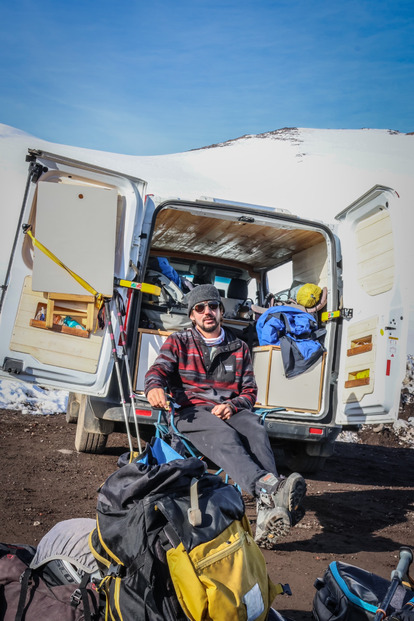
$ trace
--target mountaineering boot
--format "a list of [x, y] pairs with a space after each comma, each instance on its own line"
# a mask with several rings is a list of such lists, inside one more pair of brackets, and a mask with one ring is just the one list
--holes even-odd
[[289, 512], [291, 520], [291, 525], [294, 526], [304, 517], [305, 513], [302, 502], [306, 494], [306, 483], [303, 477], [297, 473], [293, 473], [288, 477], [278, 477], [271, 473], [268, 473], [257, 481], [256, 486], [256, 490], [263, 502], [270, 506], [270, 498], [275, 508], [282, 507]]
[[254, 540], [259, 546], [269, 549], [273, 548], [280, 538], [286, 536], [290, 529], [291, 523], [290, 517], [288, 512], [284, 507], [270, 508], [259, 499], [257, 500], [257, 518], [255, 535]]

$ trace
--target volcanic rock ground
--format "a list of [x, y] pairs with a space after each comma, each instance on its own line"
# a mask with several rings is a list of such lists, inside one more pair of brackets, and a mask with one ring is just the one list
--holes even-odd
[[[391, 572], [397, 565], [400, 545], [414, 546], [414, 477], [413, 406], [404, 402], [400, 414], [400, 428], [396, 430], [391, 426], [364, 427], [356, 433], [345, 432], [336, 444], [335, 454], [327, 460], [323, 470], [314, 475], [305, 475], [308, 486], [305, 517], [273, 551], [263, 550], [272, 581], [291, 584], [292, 596], [278, 596], [272, 606], [294, 621], [310, 620], [315, 579], [321, 576], [331, 560], [340, 560], [363, 568], [389, 579]], [[94, 517], [98, 487], [117, 466], [118, 456], [127, 450], [126, 435], [111, 434], [104, 455], [78, 454], [74, 448], [75, 426], [67, 424], [64, 414], [48, 415], [27, 415], [9, 410], [0, 410], [0, 487], [1, 499], [0, 507], [1, 541], [11, 543], [28, 543], [35, 545], [56, 522], [75, 517]], [[252, 499], [245, 496], [246, 508], [254, 529], [255, 509]]]

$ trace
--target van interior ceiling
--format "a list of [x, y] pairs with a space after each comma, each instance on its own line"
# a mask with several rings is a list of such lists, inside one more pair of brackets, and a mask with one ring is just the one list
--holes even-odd
[[[242, 220], [233, 214], [229, 216], [194, 213], [189, 210], [168, 207], [161, 210], [156, 219], [152, 240], [150, 255], [167, 257], [179, 274], [189, 276], [194, 284], [213, 283], [220, 289], [220, 281], [238, 278], [250, 282], [262, 281], [262, 275], [278, 267], [292, 262], [292, 279], [326, 284], [326, 269], [327, 249], [324, 237], [319, 231], [297, 227], [292, 223], [269, 220], [259, 223]], [[249, 297], [256, 296], [257, 287], [255, 283], [253, 287], [249, 287]], [[280, 282], [280, 290], [292, 283]], [[316, 261], [312, 260], [311, 255], [319, 256]], [[264, 299], [256, 299], [255, 302], [263, 303]], [[264, 286], [263, 297], [268, 292]], [[275, 292], [270, 285], [271, 292]]]

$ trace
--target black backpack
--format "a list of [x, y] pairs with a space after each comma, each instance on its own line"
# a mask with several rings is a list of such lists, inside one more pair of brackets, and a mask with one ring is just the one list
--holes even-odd
[[[241, 598], [231, 586], [226, 586], [226, 604], [230, 601], [230, 608], [236, 615], [240, 605], [245, 611], [255, 593], [255, 602], [261, 601], [262, 608], [256, 603], [257, 615], [251, 618], [266, 619], [274, 595], [284, 592], [282, 585], [274, 585], [269, 579], [264, 558], [252, 537], [241, 493], [233, 486], [225, 484], [219, 476], [205, 472], [205, 463], [194, 457], [183, 459], [164, 442], [157, 437], [135, 461], [131, 461], [128, 452], [118, 462], [121, 467], [109, 477], [99, 490], [97, 505], [97, 525], [90, 535], [90, 548], [101, 570], [102, 578], [99, 588], [106, 598], [106, 617], [114, 621], [130, 619], [157, 621], [181, 621], [198, 617], [190, 612], [189, 608], [214, 606], [211, 599], [221, 595], [220, 584], [228, 585], [229, 575], [241, 575], [236, 587], [248, 585]], [[216, 589], [205, 590], [204, 578], [207, 571], [216, 571], [219, 562]], [[157, 453], [160, 447], [173, 453], [173, 460], [161, 462]], [[233, 529], [238, 530], [231, 545], [227, 533]], [[201, 562], [194, 564], [192, 553], [201, 555]], [[171, 571], [170, 557], [174, 558], [174, 571]], [[205, 567], [204, 549], [209, 556]], [[190, 592], [191, 604], [187, 598], [186, 590]]]

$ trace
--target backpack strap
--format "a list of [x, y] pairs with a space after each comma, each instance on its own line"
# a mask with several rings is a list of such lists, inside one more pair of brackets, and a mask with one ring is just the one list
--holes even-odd
[[16, 614], [15, 621], [22, 621], [25, 607], [28, 589], [29, 583], [32, 576], [32, 570], [29, 566], [23, 573], [20, 579], [21, 587], [18, 605]]
[[83, 603], [84, 621], [92, 621], [90, 605], [88, 592], [86, 587], [90, 580], [91, 575], [86, 572], [83, 576], [78, 588], [73, 592], [70, 598], [70, 602], [73, 607], [77, 607], [81, 602]]

